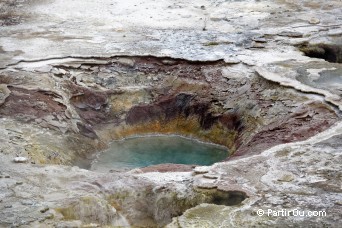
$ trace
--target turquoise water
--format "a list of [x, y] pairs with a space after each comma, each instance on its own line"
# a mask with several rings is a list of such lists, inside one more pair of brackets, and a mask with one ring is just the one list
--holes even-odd
[[227, 149], [224, 147], [216, 145], [204, 143], [178, 136], [149, 136], [147, 137], [143, 137], [131, 138], [111, 143], [110, 148], [100, 153], [91, 165], [91, 170], [103, 171], [129, 169], [165, 163], [186, 164], [209, 165], [222, 160], [227, 157], [228, 153]]

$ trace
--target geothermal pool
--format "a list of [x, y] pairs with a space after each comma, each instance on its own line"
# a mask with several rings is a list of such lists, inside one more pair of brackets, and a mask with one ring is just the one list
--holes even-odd
[[98, 154], [92, 163], [90, 169], [96, 171], [104, 171], [130, 169], [165, 163], [184, 164], [209, 165], [222, 160], [228, 156], [228, 152], [227, 148], [217, 145], [200, 142], [196, 140], [186, 138], [178, 136], [150, 136], [146, 137], [138, 137], [112, 142], [108, 149]]

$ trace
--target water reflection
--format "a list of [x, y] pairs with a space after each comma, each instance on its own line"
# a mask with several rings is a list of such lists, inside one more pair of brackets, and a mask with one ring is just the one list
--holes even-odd
[[91, 170], [102, 171], [108, 171], [112, 169], [129, 169], [164, 163], [187, 164], [210, 165], [227, 157], [228, 153], [227, 148], [216, 145], [204, 143], [179, 136], [150, 136], [148, 137], [139, 137], [122, 140], [111, 143], [110, 148], [97, 155], [91, 166]]

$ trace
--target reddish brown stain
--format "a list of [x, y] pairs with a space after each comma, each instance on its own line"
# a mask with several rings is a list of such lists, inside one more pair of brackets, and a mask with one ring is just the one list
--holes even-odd
[[21, 89], [23, 88], [8, 87], [11, 91], [10, 95], [7, 98], [5, 103], [1, 107], [0, 112], [0, 116], [16, 118], [30, 122], [38, 118], [42, 118], [48, 115], [59, 115], [64, 116], [64, 112], [67, 108], [62, 104], [57, 102], [53, 99], [60, 97], [58, 95], [51, 92], [33, 90]]

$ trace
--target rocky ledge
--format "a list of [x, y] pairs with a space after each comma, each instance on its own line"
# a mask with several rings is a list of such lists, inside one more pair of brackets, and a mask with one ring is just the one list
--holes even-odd
[[[62, 1], [30, 1], [4, 0], [0, 5], [0, 227], [113, 227], [122, 226], [145, 227], [238, 227], [261, 226], [289, 227], [295, 224], [304, 227], [338, 227], [341, 216], [341, 139], [342, 135], [341, 114], [342, 107], [341, 24], [341, 1], [203, 1], [196, 2], [166, 1], [157, 4], [152, 1], [74, 1], [67, 4]], [[157, 133], [181, 135], [226, 146], [230, 153], [226, 160], [208, 167], [173, 164], [164, 164], [121, 172], [102, 173], [86, 170], [96, 153], [108, 147], [111, 141], [131, 136]]]

